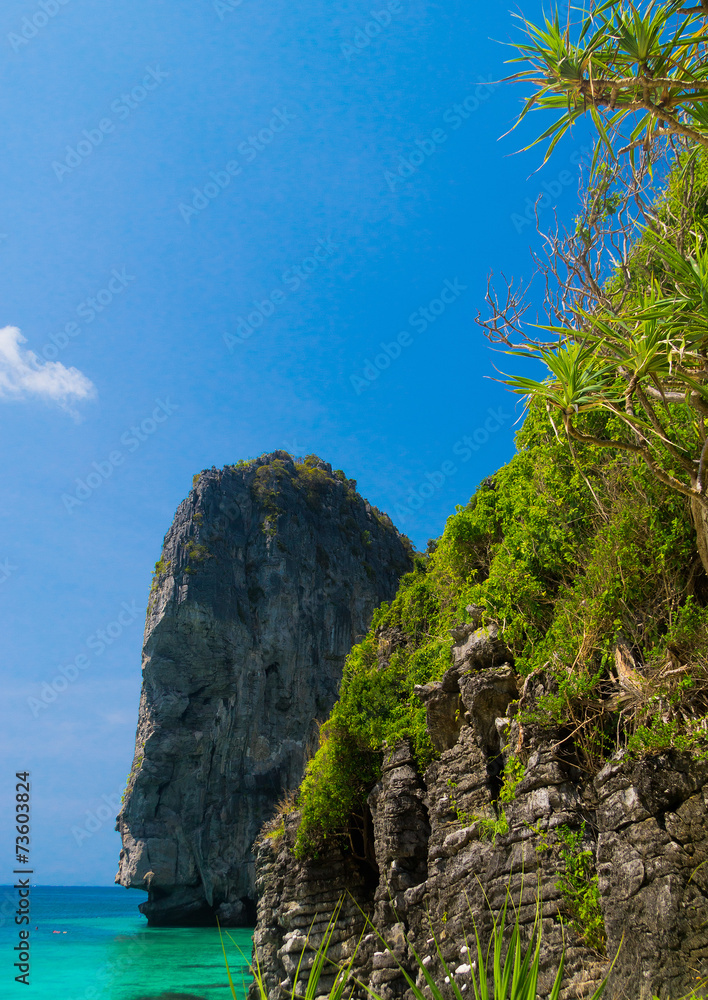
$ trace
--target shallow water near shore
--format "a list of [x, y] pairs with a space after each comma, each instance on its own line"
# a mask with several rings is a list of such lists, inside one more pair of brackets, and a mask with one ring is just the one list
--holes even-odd
[[[143, 894], [118, 887], [33, 887], [31, 891], [30, 952], [30, 987], [15, 981], [19, 927], [13, 922], [18, 893], [7, 886], [1, 886], [0, 950], [3, 967], [0, 971], [0, 996], [31, 1000], [216, 1000], [231, 999], [217, 928], [149, 928], [137, 908]], [[240, 996], [243, 992], [242, 972], [248, 982], [248, 968], [234, 945], [226, 940], [232, 976]], [[250, 957], [252, 928], [228, 930], [245, 955]]]

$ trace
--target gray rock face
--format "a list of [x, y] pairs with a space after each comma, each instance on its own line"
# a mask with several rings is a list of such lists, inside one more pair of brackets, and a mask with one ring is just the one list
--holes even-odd
[[316, 459], [296, 466], [288, 455], [279, 451], [256, 461], [202, 473], [177, 512], [157, 567], [147, 617], [143, 654], [143, 681], [134, 762], [118, 824], [123, 844], [116, 882], [148, 891], [148, 901], [140, 906], [152, 925], [213, 923], [215, 911], [223, 924], [252, 924], [256, 912], [252, 843], [284, 793], [300, 784], [307, 756], [317, 738], [317, 723], [326, 719], [338, 693], [345, 656], [368, 627], [374, 608], [395, 594], [400, 576], [411, 568], [410, 547], [387, 518], [356, 494], [355, 484]]
[[[329, 837], [326, 859], [298, 860], [292, 852], [300, 814], [287, 816], [281, 837], [259, 837], [257, 863], [259, 891], [258, 921], [255, 939], [271, 1000], [287, 1000], [293, 983], [293, 949], [300, 958], [307, 930], [291, 945], [294, 912], [303, 928], [315, 921], [301, 968], [301, 991], [327, 921], [344, 889], [351, 888], [358, 907], [346, 900], [335, 927], [336, 956], [351, 956], [361, 938], [352, 973], [386, 1000], [413, 997], [397, 961], [422, 988], [426, 985], [409, 949], [410, 942], [448, 998], [453, 999], [432, 940], [431, 927], [449, 967], [458, 971], [458, 985], [472, 994], [464, 936], [473, 947], [475, 920], [484, 947], [510, 887], [527, 940], [535, 919], [537, 884], [541, 886], [543, 934], [539, 996], [549, 995], [566, 938], [563, 1000], [590, 996], [617, 957], [605, 995], [618, 998], [675, 1000], [708, 978], [708, 763], [675, 752], [637, 762], [620, 753], [593, 780], [573, 765], [568, 745], [558, 734], [522, 726], [515, 720], [516, 698], [528, 710], [546, 687], [543, 675], [531, 675], [521, 689], [493, 630], [476, 630], [474, 622], [453, 631], [452, 665], [441, 681], [416, 689], [427, 708], [429, 729], [441, 753], [422, 777], [417, 773], [408, 747], [403, 743], [386, 754], [381, 781], [369, 795], [374, 860], [354, 857], [345, 840], [337, 848]], [[576, 853], [588, 851], [589, 877], [598, 874], [599, 902], [607, 938], [605, 956], [593, 951], [569, 922], [568, 901], [562, 890], [569, 833], [577, 836]], [[510, 802], [499, 803], [500, 767], [511, 750], [521, 754], [526, 768]], [[392, 948], [395, 959], [366, 925], [365, 913]]]

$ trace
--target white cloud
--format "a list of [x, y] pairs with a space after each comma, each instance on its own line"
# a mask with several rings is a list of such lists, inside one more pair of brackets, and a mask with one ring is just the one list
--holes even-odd
[[78, 369], [65, 367], [62, 363], [54, 361], [43, 361], [32, 351], [20, 347], [26, 340], [18, 328], [9, 326], [0, 329], [0, 401], [21, 400], [34, 396], [57, 403], [64, 408], [71, 410], [70, 402], [95, 398], [97, 393], [94, 384]]

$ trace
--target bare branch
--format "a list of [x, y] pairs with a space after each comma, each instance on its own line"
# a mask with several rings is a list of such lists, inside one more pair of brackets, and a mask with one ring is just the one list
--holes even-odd
[[641, 385], [637, 382], [636, 389], [636, 394], [655, 431], [669, 452], [689, 475], [692, 475], [694, 471], [694, 465], [670, 440], [667, 433], [644, 393]]

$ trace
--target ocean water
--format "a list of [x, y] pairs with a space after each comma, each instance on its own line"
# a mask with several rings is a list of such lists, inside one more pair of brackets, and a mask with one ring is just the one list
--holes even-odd
[[[136, 909], [144, 894], [119, 887], [32, 887], [31, 894], [30, 949], [30, 987], [15, 982], [17, 953], [13, 950], [19, 939], [11, 905], [16, 907], [17, 893], [10, 887], [0, 885], [0, 898], [3, 902], [0, 921], [0, 997], [4, 1000], [163, 1000], [232, 1000], [217, 928], [148, 928], [146, 920]], [[243, 995], [242, 976], [249, 980], [246, 960], [225, 936], [230, 969], [240, 999]], [[250, 960], [252, 929], [229, 929], [229, 933]]]

